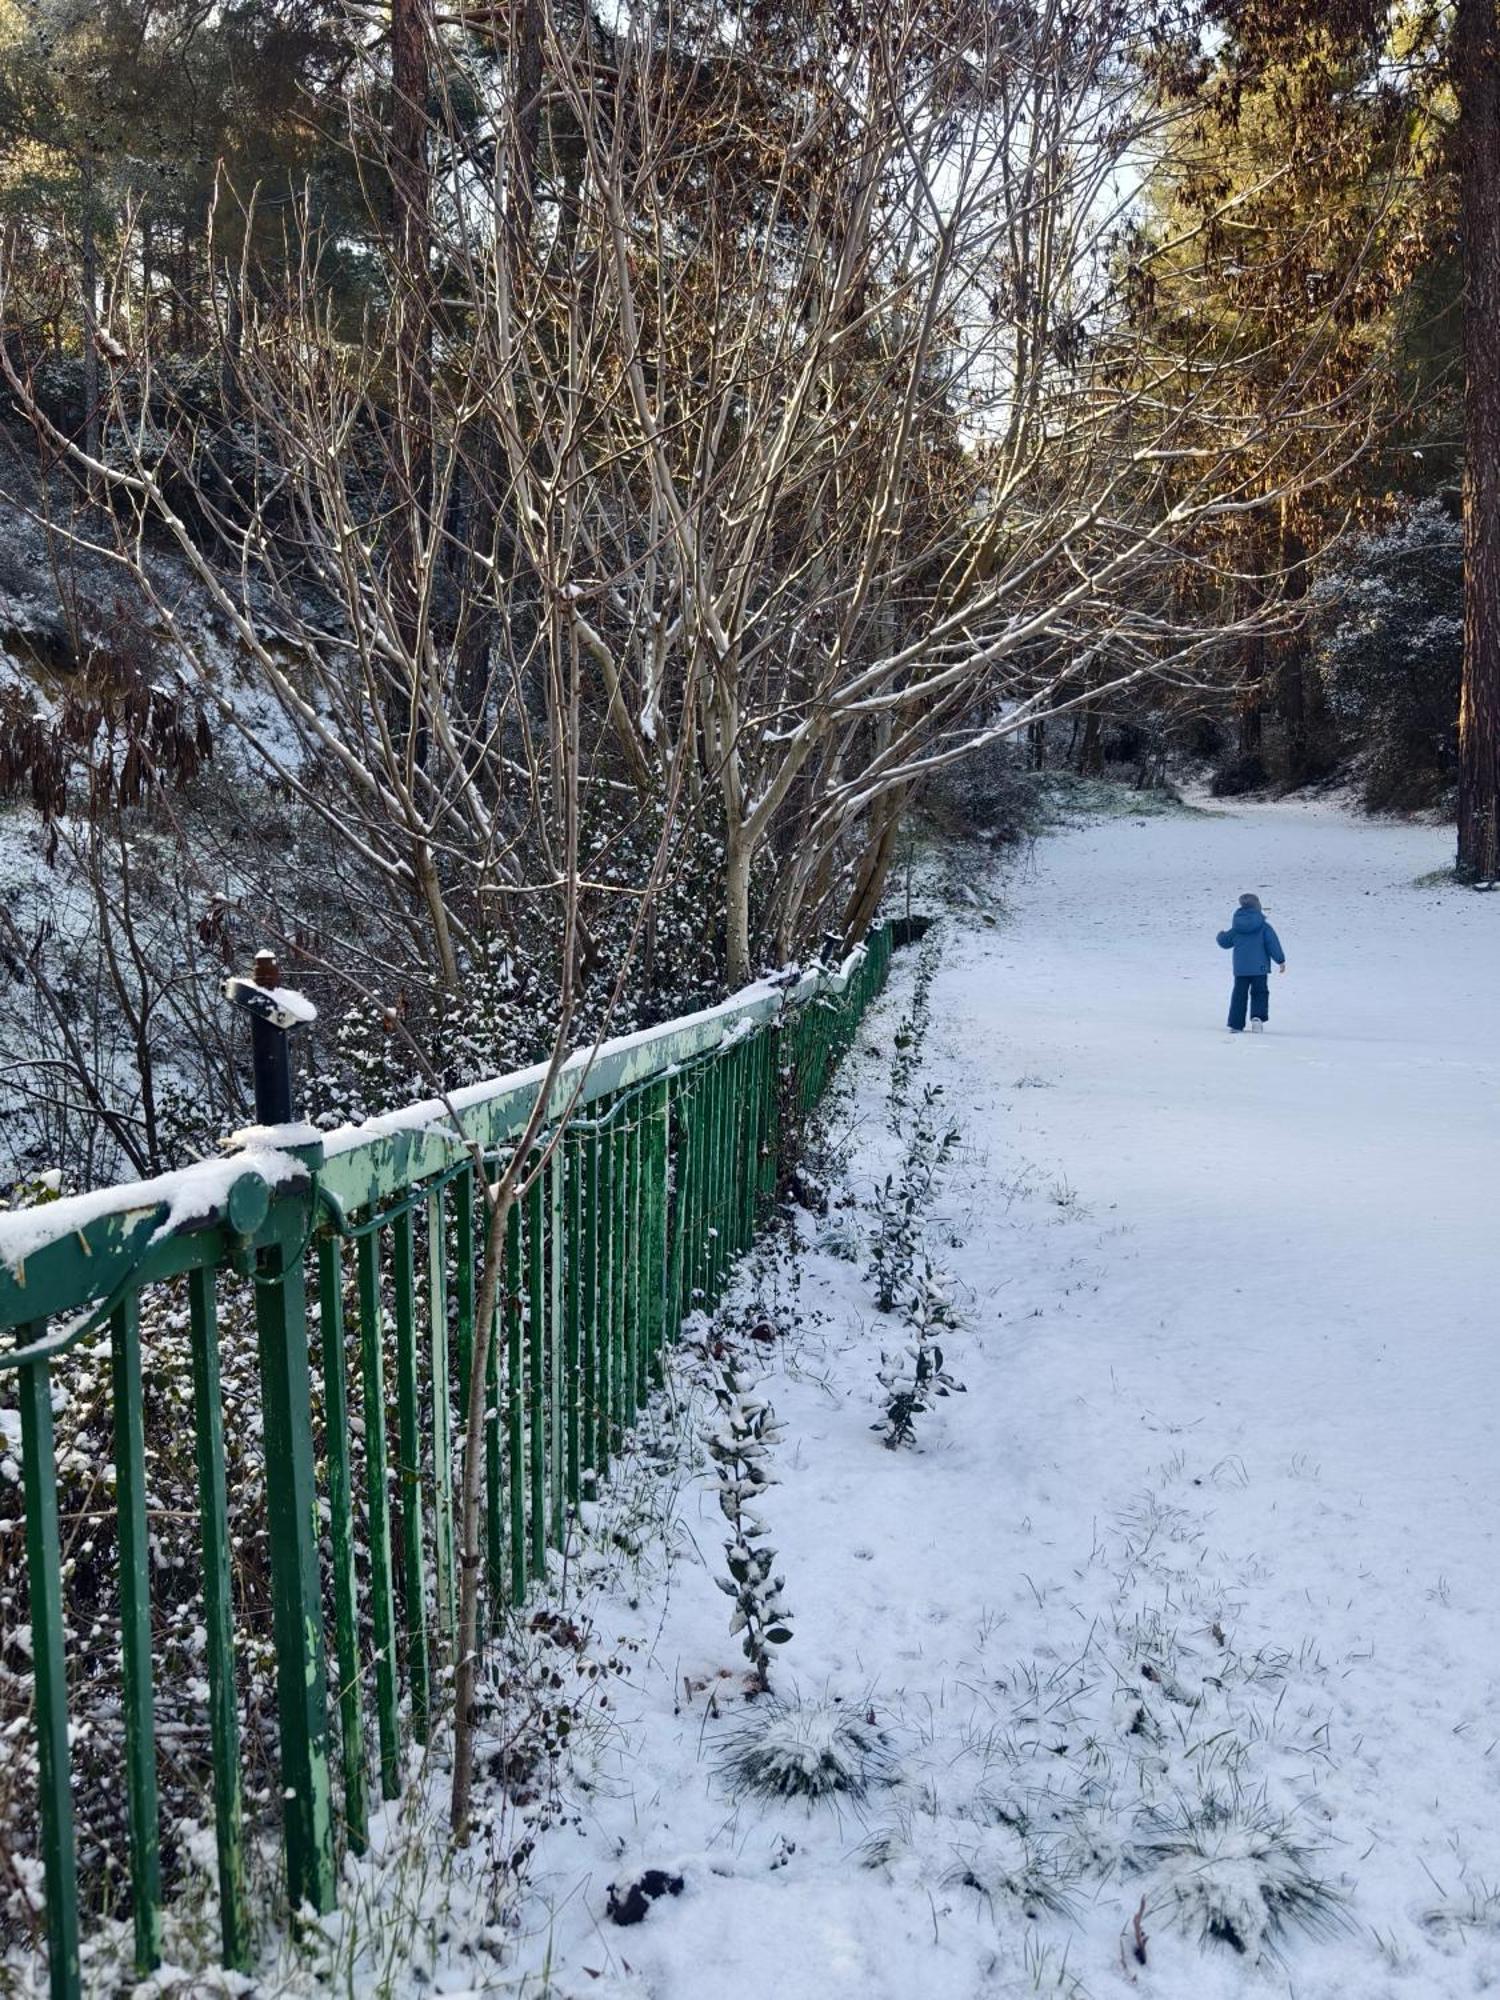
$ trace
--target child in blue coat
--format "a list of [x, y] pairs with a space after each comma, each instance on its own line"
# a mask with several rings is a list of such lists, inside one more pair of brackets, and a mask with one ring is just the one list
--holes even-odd
[[1268, 975], [1273, 962], [1285, 973], [1286, 956], [1274, 929], [1265, 918], [1258, 895], [1247, 893], [1241, 895], [1229, 928], [1216, 934], [1219, 947], [1233, 951], [1234, 984], [1228, 1019], [1229, 1030], [1236, 1033], [1244, 1031], [1248, 1001], [1251, 1032], [1262, 1032], [1268, 1020]]

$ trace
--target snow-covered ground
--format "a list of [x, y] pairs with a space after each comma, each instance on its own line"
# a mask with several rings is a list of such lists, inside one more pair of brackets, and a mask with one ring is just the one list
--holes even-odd
[[[795, 1624], [776, 1677], [782, 1695], [875, 1721], [890, 1763], [861, 1804], [772, 1803], [732, 1791], [720, 1768], [735, 1733], [767, 1712], [740, 1694], [725, 1598], [713, 1585], [724, 1528], [706, 1479], [684, 1492], [677, 1558], [593, 1605], [599, 1643], [639, 1645], [592, 1788], [538, 1845], [515, 1971], [523, 1993], [611, 2000], [961, 2000], [1037, 1992], [1195, 2000], [1272, 1991], [1317, 2000], [1466, 1995], [1500, 1987], [1500, 1548], [1497, 1139], [1500, 1134], [1500, 902], [1416, 881], [1448, 858], [1450, 835], [1282, 805], [1099, 823], [1052, 838], [990, 885], [1005, 914], [944, 925], [925, 1068], [965, 1127], [928, 1225], [962, 1310], [947, 1358], [968, 1389], [918, 1421], [916, 1449], [888, 1452], [877, 1435], [879, 1349], [896, 1341], [864, 1275], [865, 1210], [839, 1207], [819, 1225], [801, 1284], [763, 1276], [761, 1306], [780, 1329], [762, 1384], [787, 1427], [765, 1513]], [[849, 1061], [847, 1189], [866, 1199], [903, 1150], [886, 1117], [892, 1034], [909, 998], [916, 954], [907, 952]], [[1289, 953], [1265, 1038], [1226, 1035], [1227, 959], [1212, 937], [1243, 888], [1258, 889]], [[648, 1867], [683, 1880], [631, 1928], [607, 1920], [606, 1889]]]

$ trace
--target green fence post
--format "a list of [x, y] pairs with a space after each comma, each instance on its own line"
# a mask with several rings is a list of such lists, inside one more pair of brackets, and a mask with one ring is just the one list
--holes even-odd
[[584, 1495], [584, 1471], [582, 1409], [584, 1390], [582, 1343], [582, 1282], [584, 1258], [584, 1149], [575, 1133], [569, 1141], [566, 1159], [566, 1197], [568, 1201], [568, 1221], [566, 1225], [566, 1256], [564, 1260], [566, 1340], [562, 1362], [568, 1381], [568, 1506], [576, 1507]]
[[663, 1380], [661, 1353], [665, 1332], [668, 1264], [667, 1245], [667, 1175], [670, 1152], [670, 1091], [664, 1079], [652, 1087], [645, 1137], [645, 1179], [644, 1212], [647, 1284], [646, 1288], [643, 1369], [649, 1385]]
[[318, 1242], [320, 1324], [333, 1572], [338, 1696], [341, 1730], [341, 1764], [346, 1837], [351, 1853], [364, 1854], [368, 1840], [365, 1751], [359, 1660], [343, 1310], [343, 1273], [340, 1242], [326, 1234]]
[[255, 1302], [263, 1398], [281, 1759], [288, 1894], [293, 1912], [305, 1904], [321, 1914], [334, 1907], [335, 1877], [328, 1749], [325, 1650], [317, 1542], [317, 1509], [313, 1459], [305, 1278], [300, 1240], [293, 1247], [275, 1244], [259, 1252], [255, 1277]]
[[474, 1169], [466, 1168], [455, 1178], [453, 1200], [455, 1275], [454, 1285], [458, 1384], [458, 1435], [461, 1441], [466, 1438], [475, 1347], [476, 1289], [474, 1210]]
[[389, 1525], [389, 1497], [386, 1410], [378, 1234], [372, 1226], [359, 1237], [357, 1249], [370, 1576], [371, 1613], [375, 1646], [376, 1702], [382, 1797], [389, 1801], [399, 1796], [401, 1751], [396, 1673], [396, 1640]]
[[527, 1578], [524, 1364], [524, 1329], [521, 1291], [522, 1279], [521, 1212], [519, 1199], [513, 1199], [508, 1215], [505, 1253], [507, 1352], [506, 1398], [508, 1441], [510, 1596], [514, 1606], [525, 1602]]
[[699, 1179], [699, 1196], [696, 1234], [697, 1302], [704, 1312], [711, 1315], [713, 1308], [712, 1292], [713, 1210], [715, 1179], [714, 1141], [715, 1083], [716, 1057], [710, 1057], [703, 1070], [700, 1094], [699, 1121], [702, 1169]]
[[617, 1111], [612, 1122], [611, 1307], [610, 1375], [611, 1385], [611, 1445], [618, 1449], [630, 1416], [627, 1323], [630, 1275], [628, 1111]]
[[624, 1230], [625, 1309], [623, 1379], [625, 1387], [624, 1414], [626, 1424], [633, 1426], [641, 1403], [641, 1380], [643, 1333], [643, 1311], [642, 1152], [641, 1097], [634, 1097], [624, 1136], [626, 1155]]
[[223, 1420], [213, 1269], [193, 1269], [188, 1278], [195, 1415], [195, 1450], [203, 1551], [202, 1569], [212, 1755], [222, 1957], [227, 1968], [244, 1971], [249, 1966], [251, 1935], [244, 1869], [242, 1784], [239, 1753], [238, 1705], [235, 1680]]
[[589, 1139], [594, 1153], [594, 1169], [590, 1175], [593, 1191], [590, 1200], [590, 1259], [592, 1263], [592, 1305], [590, 1311], [594, 1357], [594, 1473], [600, 1481], [610, 1469], [610, 1297], [613, 1291], [610, 1266], [614, 1212], [614, 1164], [610, 1150], [610, 1133], [596, 1124]]
[[427, 1640], [421, 1447], [418, 1408], [417, 1343], [415, 1320], [415, 1282], [412, 1221], [410, 1209], [403, 1209], [392, 1219], [392, 1280], [395, 1306], [396, 1338], [400, 1511], [407, 1646], [407, 1672], [413, 1737], [420, 1745], [429, 1741], [430, 1687]]
[[683, 1301], [685, 1282], [685, 1243], [684, 1222], [690, 1186], [690, 1147], [691, 1113], [690, 1088], [681, 1077], [673, 1082], [670, 1093], [670, 1176], [665, 1192], [666, 1225], [669, 1243], [667, 1269], [664, 1338], [676, 1342], [685, 1312]]
[[121, 1605], [121, 1641], [124, 1693], [125, 1776], [136, 1970], [144, 1975], [159, 1964], [161, 1883], [153, 1701], [149, 1544], [144, 1449], [144, 1420], [138, 1297], [133, 1294], [111, 1314], [111, 1363]]
[[567, 1389], [563, 1303], [563, 1264], [564, 1260], [563, 1197], [564, 1142], [560, 1136], [554, 1142], [548, 1165], [545, 1241], [546, 1255], [548, 1414], [548, 1473], [550, 1537], [555, 1547], [564, 1548], [566, 1539], [566, 1472], [565, 1417]]
[[447, 1235], [444, 1193], [441, 1186], [430, 1193], [427, 1208], [428, 1230], [430, 1374], [433, 1467], [434, 1559], [441, 1658], [452, 1666], [457, 1617], [453, 1474], [453, 1429], [449, 1361], [450, 1356], [447, 1293]]
[[710, 1310], [715, 1309], [719, 1301], [724, 1263], [727, 1218], [725, 1125], [726, 1121], [725, 1055], [721, 1052], [716, 1055], [710, 1072], [711, 1166], [708, 1261], [708, 1301]]
[[490, 1606], [490, 1630], [497, 1635], [502, 1629], [507, 1601], [505, 1483], [507, 1440], [505, 1430], [505, 1402], [502, 1384], [506, 1336], [509, 1322], [503, 1261], [501, 1279], [497, 1284], [486, 1372], [486, 1560]]
[[532, 1577], [543, 1581], [546, 1575], [548, 1387], [546, 1365], [545, 1215], [543, 1171], [535, 1162], [527, 1195], [526, 1233], [527, 1393], [529, 1448], [529, 1488], [530, 1566]]
[[592, 1122], [583, 1138], [579, 1157], [581, 1221], [580, 1318], [580, 1458], [580, 1485], [593, 1496], [597, 1493], [599, 1372], [598, 1323], [600, 1289], [599, 1276], [599, 1217], [600, 1153], [597, 1127]]
[[[39, 1796], [51, 2000], [80, 2000], [81, 1986], [77, 1876], [68, 1733], [66, 1656], [63, 1630], [58, 1496], [50, 1376], [45, 1360], [22, 1365], [18, 1370], [32, 1648], [32, 1668], [39, 1774]], [[45, 1324], [37, 1323], [18, 1328], [21, 1345], [37, 1344], [45, 1335]]]

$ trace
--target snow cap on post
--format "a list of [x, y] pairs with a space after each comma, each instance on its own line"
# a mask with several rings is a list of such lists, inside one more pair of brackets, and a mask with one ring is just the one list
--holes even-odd
[[230, 975], [223, 983], [224, 997], [250, 1014], [256, 1120], [263, 1126], [289, 1125], [294, 1118], [288, 1033], [316, 1021], [316, 1008], [299, 993], [280, 987], [277, 961], [273, 952], [262, 950], [256, 954], [253, 979]]
[[315, 1005], [294, 989], [280, 987], [278, 964], [274, 953], [264, 949], [256, 953], [252, 979], [233, 974], [223, 979], [222, 990], [226, 999], [283, 1032], [313, 1024], [318, 1017]]

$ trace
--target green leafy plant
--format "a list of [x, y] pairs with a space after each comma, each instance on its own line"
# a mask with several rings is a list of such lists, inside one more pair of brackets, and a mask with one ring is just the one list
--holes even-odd
[[767, 1528], [751, 1506], [774, 1481], [768, 1465], [770, 1450], [782, 1435], [770, 1404], [742, 1389], [731, 1363], [724, 1363], [714, 1393], [718, 1414], [701, 1434], [719, 1481], [719, 1505], [731, 1532], [725, 1544], [727, 1575], [716, 1579], [719, 1588], [732, 1599], [731, 1636], [742, 1635], [742, 1650], [751, 1665], [757, 1690], [769, 1688], [771, 1651], [791, 1640], [791, 1616], [782, 1599], [784, 1577], [774, 1574], [775, 1552], [766, 1541]]

